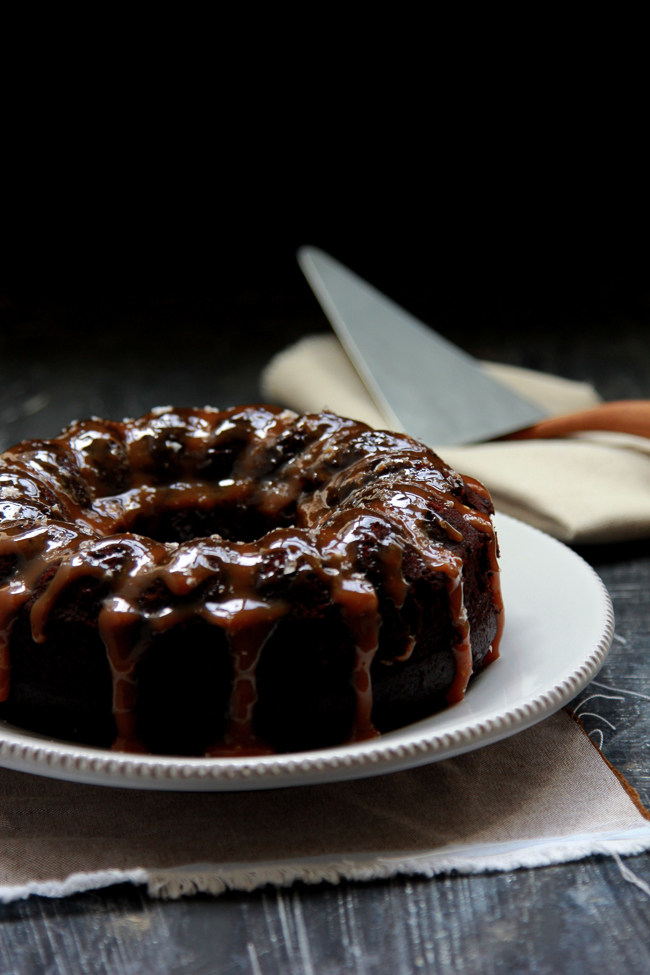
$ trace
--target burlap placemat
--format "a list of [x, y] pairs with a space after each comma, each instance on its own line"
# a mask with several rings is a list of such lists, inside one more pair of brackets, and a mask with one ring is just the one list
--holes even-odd
[[199, 891], [250, 890], [262, 885], [380, 878], [400, 873], [431, 875], [455, 870], [466, 873], [536, 866], [581, 858], [592, 853], [633, 854], [650, 848], [650, 818], [635, 793], [607, 763], [576, 722], [564, 711], [509, 739], [470, 753], [413, 770], [354, 781], [259, 792], [219, 793], [171, 793], [81, 785], [0, 769], [0, 899], [13, 900], [36, 893], [54, 897], [126, 881], [146, 885], [152, 895], [172, 897]]

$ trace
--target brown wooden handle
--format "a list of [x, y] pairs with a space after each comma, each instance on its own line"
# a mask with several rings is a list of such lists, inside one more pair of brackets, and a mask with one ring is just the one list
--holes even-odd
[[606, 403], [588, 410], [550, 418], [523, 430], [510, 434], [502, 439], [560, 438], [570, 433], [589, 430], [614, 431], [650, 438], [650, 400], [629, 400]]

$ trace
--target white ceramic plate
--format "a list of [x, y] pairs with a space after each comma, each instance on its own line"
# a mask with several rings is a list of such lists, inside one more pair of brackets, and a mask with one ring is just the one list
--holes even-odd
[[367, 742], [323, 750], [257, 758], [215, 759], [128, 755], [49, 739], [0, 722], [0, 765], [22, 771], [87, 783], [161, 790], [211, 791], [273, 788], [358, 778], [409, 768], [467, 752], [509, 736], [531, 726], [565, 705], [597, 674], [608, 653], [615, 628], [611, 601], [597, 574], [578, 555], [555, 539], [505, 515], [495, 518], [500, 544], [506, 624], [500, 658], [474, 680], [462, 702], [425, 720]]

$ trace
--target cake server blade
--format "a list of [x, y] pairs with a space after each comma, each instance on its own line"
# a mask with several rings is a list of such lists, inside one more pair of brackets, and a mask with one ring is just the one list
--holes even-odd
[[302, 247], [297, 255], [300, 266], [344, 348], [388, 425], [432, 445], [475, 443], [531, 426], [548, 416], [541, 408], [510, 390], [483, 372], [476, 360], [428, 327], [329, 255], [314, 247]]

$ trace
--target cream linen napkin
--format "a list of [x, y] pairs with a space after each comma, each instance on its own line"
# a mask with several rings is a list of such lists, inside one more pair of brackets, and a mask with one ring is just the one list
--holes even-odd
[[[441, 447], [441, 455], [453, 467], [482, 481], [489, 488], [497, 509], [525, 521], [568, 543], [598, 543], [650, 537], [650, 440], [616, 433], [589, 432], [558, 440], [538, 440], [489, 443], [466, 447]], [[335, 336], [308, 336], [273, 359], [264, 372], [261, 385], [265, 397], [302, 412], [318, 411], [326, 407], [379, 428], [387, 426]], [[483, 369], [556, 415], [582, 410], [598, 404], [601, 400], [590, 385], [506, 365], [481, 363]]]
[[641, 806], [635, 792], [614, 772], [574, 720], [563, 710], [540, 724], [510, 738], [474, 752], [409, 771], [343, 783], [247, 793], [167, 793], [81, 785], [0, 769], [0, 899], [8, 901], [36, 894], [54, 897], [122, 882], [145, 884], [153, 896], [175, 897], [199, 891], [250, 890], [269, 883], [284, 887], [295, 881], [336, 883], [342, 878], [362, 880], [406, 874], [431, 876], [455, 870], [465, 873], [538, 866], [578, 859], [593, 853], [634, 854], [650, 848], [650, 816]]

